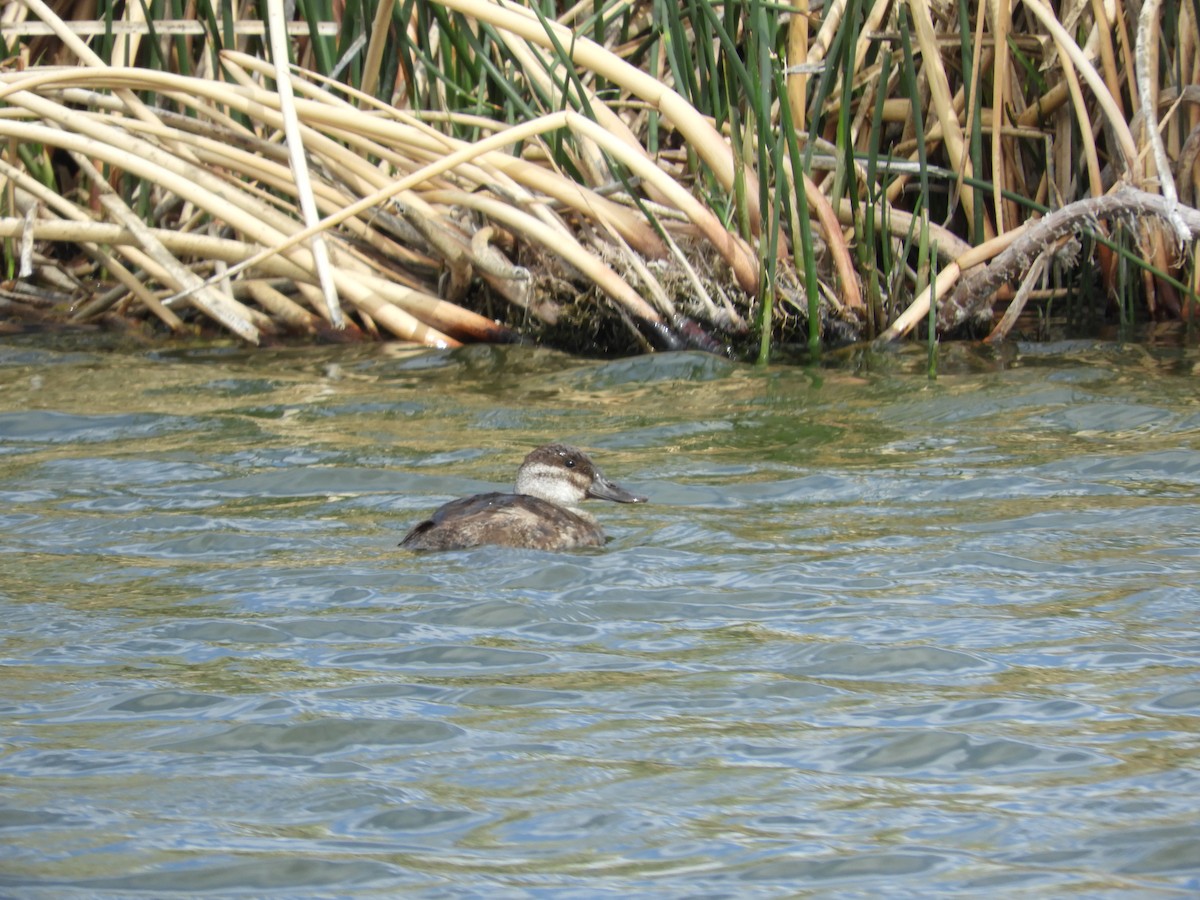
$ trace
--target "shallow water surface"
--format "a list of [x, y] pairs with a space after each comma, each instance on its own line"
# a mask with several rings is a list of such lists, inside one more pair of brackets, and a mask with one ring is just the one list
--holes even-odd
[[[995, 895], [1168, 896], [1200, 891], [1200, 391], [1198, 352], [1087, 344], [1021, 348], [1002, 357], [951, 347], [933, 383], [915, 353], [835, 359], [822, 368], [753, 368], [694, 353], [595, 362], [529, 349], [475, 347], [448, 353], [383, 347], [262, 351], [116, 352], [11, 342], [0, 346], [0, 718], [0, 896], [39, 898], [168, 896], [387, 897], [722, 897]], [[586, 446], [611, 479], [651, 498], [648, 506], [592, 504], [611, 541], [603, 550], [562, 554], [488, 549], [419, 557], [395, 549], [406, 528], [448, 498], [507, 485], [528, 448], [554, 438]]]

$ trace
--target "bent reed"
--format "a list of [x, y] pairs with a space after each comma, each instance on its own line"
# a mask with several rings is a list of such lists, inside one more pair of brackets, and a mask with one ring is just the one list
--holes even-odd
[[0, 227], [6, 268], [0, 331], [95, 324], [185, 335], [224, 331], [253, 344], [305, 335], [324, 340], [397, 339], [434, 346], [532, 340], [577, 352], [608, 354], [691, 347], [765, 360], [777, 348], [898, 339], [925, 330], [993, 339], [1167, 320], [1190, 322], [1199, 314], [1195, 243], [1200, 236], [1200, 53], [1195, 3], [1149, 0], [1138, 10], [1112, 0], [1051, 6], [1041, 0], [931, 5], [927, 0], [633, 3], [604, 0], [567, 7], [492, 0], [310, 0], [287, 22], [281, 2], [58, 3], [28, 0], [1, 4]]

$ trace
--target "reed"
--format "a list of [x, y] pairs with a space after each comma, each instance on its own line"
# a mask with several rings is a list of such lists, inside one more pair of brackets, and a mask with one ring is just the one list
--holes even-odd
[[[1137, 15], [1117, 0], [1055, 8], [1044, 0], [991, 4], [864, 0], [723, 3], [597, 0], [573, 6], [478, 0], [301, 0], [291, 22], [279, 2], [58, 3], [8, 3], [0, 30], [0, 230], [8, 278], [52, 298], [30, 312], [79, 323], [135, 319], [178, 335], [220, 329], [252, 344], [292, 334], [338, 340], [386, 337], [435, 345], [532, 339], [591, 354], [691, 347], [755, 357], [855, 340], [972, 334], [994, 340], [1108, 320], [1126, 326], [1198, 315], [1196, 196], [1200, 193], [1200, 33], [1192, 0], [1149, 0]], [[76, 279], [69, 297], [49, 290], [55, 267]]]

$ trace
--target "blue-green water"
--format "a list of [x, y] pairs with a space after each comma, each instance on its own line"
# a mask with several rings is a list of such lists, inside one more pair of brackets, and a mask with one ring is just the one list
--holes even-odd
[[[692, 353], [600, 362], [523, 349], [416, 352], [383, 347], [267, 351], [115, 352], [8, 343], [0, 354], [0, 896], [21, 898], [214, 897], [728, 897], [997, 895], [1169, 896], [1200, 892], [1200, 353], [1113, 345], [1027, 346], [1000, 356], [949, 347], [933, 383], [918, 352], [833, 360], [821, 369], [758, 369]], [[445, 499], [507, 484], [528, 448], [554, 438], [586, 446], [612, 479], [651, 498], [650, 506], [594, 505], [612, 540], [604, 550], [564, 554], [491, 550], [418, 557], [394, 549], [406, 528]]]

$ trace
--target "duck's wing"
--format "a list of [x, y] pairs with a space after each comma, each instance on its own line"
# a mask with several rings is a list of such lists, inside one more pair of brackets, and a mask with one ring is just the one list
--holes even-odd
[[400, 543], [399, 547], [416, 550], [454, 549], [473, 545], [456, 542], [447, 521], [453, 524], [468, 522], [477, 523], [482, 513], [494, 508], [497, 502], [510, 495], [499, 492], [491, 492], [451, 501], [438, 508], [429, 518], [420, 522], [412, 528]]
[[401, 542], [400, 547], [412, 550], [450, 550], [492, 545], [553, 550], [602, 545], [604, 538], [598, 526], [559, 506], [537, 498], [519, 494], [489, 493], [452, 501], [437, 509], [430, 518], [416, 525]]

